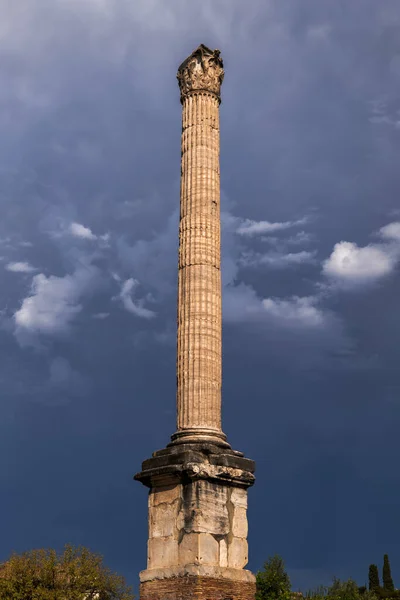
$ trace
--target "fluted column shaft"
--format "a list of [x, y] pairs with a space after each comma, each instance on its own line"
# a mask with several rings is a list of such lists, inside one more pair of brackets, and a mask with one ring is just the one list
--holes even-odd
[[221, 283], [220, 260], [220, 180], [219, 157], [219, 101], [215, 94], [204, 92], [194, 92], [183, 98], [182, 123], [182, 145], [179, 242], [178, 298], [177, 373], [177, 421], [178, 431], [189, 430], [210, 430], [217, 433], [221, 433]]

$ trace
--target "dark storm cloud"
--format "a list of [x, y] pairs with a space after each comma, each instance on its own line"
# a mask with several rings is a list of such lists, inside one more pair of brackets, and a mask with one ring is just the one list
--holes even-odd
[[1, 559], [14, 549], [82, 542], [105, 554], [108, 562], [134, 582], [145, 563], [146, 491], [128, 480], [143, 458], [166, 443], [175, 426], [175, 299], [180, 140], [180, 105], [175, 75], [178, 64], [201, 42], [221, 48], [226, 68], [221, 116], [224, 311], [224, 423], [232, 443], [258, 461], [258, 481], [250, 496], [250, 568], [257, 569], [269, 553], [280, 552], [286, 559], [296, 587], [327, 581], [331, 574], [356, 577], [364, 584], [366, 566], [388, 550], [397, 576], [399, 524], [397, 510], [400, 488], [395, 461], [398, 454], [399, 382], [398, 266], [400, 91], [400, 10], [397, 1], [279, 0], [242, 2], [234, 0], [177, 1], [45, 0], [39, 4], [7, 2], [2, 11], [0, 94], [0, 209], [0, 254], [2, 370], [1, 481], [3, 514], [9, 514], [0, 546]]

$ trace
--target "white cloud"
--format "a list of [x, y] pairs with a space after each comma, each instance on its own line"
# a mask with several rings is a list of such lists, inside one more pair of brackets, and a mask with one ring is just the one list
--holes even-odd
[[295, 245], [300, 244], [307, 244], [313, 240], [314, 238], [315, 237], [311, 234], [302, 230], [284, 241], [287, 244], [291, 244]]
[[88, 228], [81, 224], [76, 222], [72, 222], [74, 223], [71, 223], [68, 229], [69, 233], [74, 236], [83, 239], [93, 240], [97, 239], [97, 236], [93, 234], [90, 228]]
[[393, 222], [383, 227], [379, 230], [380, 235], [385, 238], [391, 240], [400, 241], [400, 222]]
[[289, 253], [285, 254], [277, 252], [271, 252], [263, 254], [255, 253], [244, 253], [239, 260], [239, 265], [246, 267], [255, 267], [265, 265], [274, 268], [286, 268], [293, 265], [307, 264], [311, 264], [315, 262], [315, 252], [302, 251], [297, 253]]
[[269, 298], [262, 300], [262, 305], [264, 309], [268, 314], [277, 319], [283, 324], [290, 326], [312, 327], [312, 328], [324, 326], [326, 319], [323, 311], [315, 305], [319, 302], [317, 297], [299, 297], [295, 296], [289, 299]]
[[93, 315], [92, 314], [92, 318], [100, 320], [103, 320], [109, 317], [110, 313], [106, 312], [99, 312], [101, 313], [97, 313]]
[[356, 287], [357, 285], [371, 283], [393, 272], [400, 258], [400, 221], [394, 221], [380, 228], [374, 235], [381, 237], [381, 242], [360, 247], [354, 242], [343, 241], [336, 243], [330, 256], [323, 264], [323, 273], [341, 287]]
[[106, 233], [106, 234], [101, 235], [100, 234], [99, 239], [107, 244], [110, 240], [111, 236], [110, 237], [110, 233]]
[[26, 262], [11, 262], [13, 263], [8, 263], [5, 268], [9, 271], [11, 272], [20, 273], [31, 273], [38, 269]]
[[320, 295], [309, 296], [271, 297], [261, 298], [252, 287], [242, 283], [228, 286], [224, 289], [223, 300], [223, 317], [225, 322], [238, 326], [242, 326], [253, 335], [262, 335], [267, 342], [263, 349], [264, 357], [272, 363], [276, 360], [283, 361], [291, 360], [291, 369], [309, 369], [322, 364], [326, 365], [326, 359], [333, 353], [348, 353], [352, 349], [352, 344], [345, 332], [341, 319], [322, 305], [324, 297]]
[[265, 323], [276, 326], [294, 329], [313, 329], [322, 328], [330, 322], [330, 316], [323, 309], [318, 307], [319, 298], [315, 296], [311, 297], [301, 297], [295, 296], [287, 298], [259, 298], [254, 289], [242, 283], [235, 286], [231, 285], [225, 288], [223, 298], [224, 302], [223, 319], [229, 322], [252, 322]]
[[117, 281], [119, 284], [122, 280], [119, 274], [115, 272], [111, 272], [111, 277], [116, 281]]
[[392, 271], [396, 262], [394, 257], [385, 246], [371, 245], [364, 247], [359, 247], [355, 243], [344, 241], [335, 244], [333, 251], [330, 256], [323, 264], [323, 271], [325, 275], [338, 281], [352, 285], [374, 281], [386, 275]]
[[[70, 244], [70, 236], [81, 240], [93, 242], [96, 240], [101, 248], [110, 248], [110, 233], [106, 233], [101, 235], [97, 235], [88, 227], [76, 221], [72, 221], [69, 216], [61, 215], [59, 210], [56, 208], [47, 210], [46, 213], [41, 222], [43, 228], [51, 238], [63, 242], [66, 238]], [[67, 208], [65, 208], [65, 212], [67, 212]]]
[[278, 222], [260, 221], [256, 221], [248, 219], [244, 219], [238, 227], [237, 226], [236, 232], [240, 235], [250, 236], [254, 236], [272, 232], [280, 230], [285, 230], [297, 226], [305, 224], [308, 220], [305, 218], [295, 221]]
[[315, 236], [313, 234], [303, 231], [301, 231], [290, 237], [281, 237], [268, 235], [266, 236], [261, 236], [259, 239], [260, 241], [265, 242], [272, 246], [275, 246], [276, 249], [282, 250], [290, 246], [295, 246], [306, 245], [310, 243], [315, 240]]
[[15, 333], [21, 344], [30, 343], [26, 340], [25, 335], [39, 333], [48, 335], [57, 334], [65, 332], [76, 315], [83, 309], [79, 301], [82, 295], [92, 288], [94, 280], [99, 272], [94, 266], [78, 267], [74, 273], [63, 277], [51, 276], [47, 277], [42, 273], [38, 274], [33, 278], [30, 295], [23, 300], [20, 309], [15, 312], [14, 317], [16, 328]]
[[118, 297], [119, 297], [127, 311], [141, 318], [150, 319], [154, 317], [156, 313], [144, 307], [144, 299], [133, 301], [133, 291], [137, 286], [139, 282], [131, 278], [122, 283], [121, 291]]

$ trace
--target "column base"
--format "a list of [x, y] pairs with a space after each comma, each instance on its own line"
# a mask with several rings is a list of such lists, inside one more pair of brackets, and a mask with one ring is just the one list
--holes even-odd
[[182, 444], [213, 444], [223, 448], [231, 449], [231, 447], [227, 440], [226, 435], [221, 431], [217, 431], [209, 429], [190, 428], [192, 429], [179, 430], [171, 436], [171, 441], [167, 446]]
[[254, 600], [256, 589], [255, 577], [251, 572], [246, 570], [212, 567], [197, 565], [187, 565], [186, 567], [166, 569], [152, 569], [140, 572], [140, 600], [250, 600]]

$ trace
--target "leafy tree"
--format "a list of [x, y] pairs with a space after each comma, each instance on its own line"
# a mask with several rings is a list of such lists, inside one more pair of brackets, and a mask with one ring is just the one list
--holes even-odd
[[383, 584], [383, 589], [387, 592], [392, 592], [395, 590], [393, 580], [391, 574], [391, 569], [389, 559], [387, 554], [385, 554], [384, 557], [383, 570], [382, 574]]
[[291, 586], [289, 577], [286, 572], [283, 559], [279, 555], [274, 555], [267, 560], [264, 564], [263, 570], [258, 572], [256, 575], [256, 584], [257, 588], [256, 595], [256, 600], [291, 600]]
[[361, 592], [360, 593], [360, 599], [363, 600], [378, 600], [378, 597], [375, 592], [369, 591], [364, 585], [365, 591]]
[[378, 600], [376, 595], [372, 592], [368, 591], [365, 586], [359, 588], [353, 580], [342, 581], [339, 579], [335, 578], [329, 587], [320, 587], [315, 590], [311, 591], [306, 594], [306, 598], [310, 600]]
[[373, 564], [369, 565], [369, 573], [368, 578], [369, 582], [369, 586], [368, 586], [370, 591], [375, 591], [375, 592], [379, 590], [380, 586], [379, 574], [377, 565]]
[[113, 573], [103, 565], [102, 557], [91, 552], [87, 549], [82, 547], [76, 548], [70, 545], [66, 545], [63, 552], [60, 556], [53, 550], [42, 549], [29, 551], [21, 555], [13, 554], [7, 562], [0, 566], [0, 600], [133, 600], [133, 596], [130, 588], [126, 586], [123, 577]]
[[326, 598], [327, 590], [329, 589], [324, 586], [320, 586], [312, 590], [307, 591], [304, 595], [304, 597], [308, 600], [323, 600]]
[[327, 595], [327, 599], [332, 600], [359, 600], [360, 596], [357, 584], [351, 579], [343, 582], [339, 578], [334, 578], [332, 585], [328, 588]]

